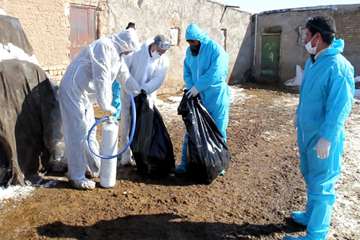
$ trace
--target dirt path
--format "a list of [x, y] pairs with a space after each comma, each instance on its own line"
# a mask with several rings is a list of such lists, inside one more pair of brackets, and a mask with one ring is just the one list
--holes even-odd
[[[304, 186], [298, 169], [297, 150], [292, 119], [297, 101], [296, 95], [273, 92], [274, 91], [235, 89], [228, 133], [232, 160], [231, 166], [224, 177], [220, 177], [210, 185], [194, 185], [185, 180], [172, 177], [162, 180], [147, 180], [138, 176], [134, 169], [127, 168], [119, 170], [117, 187], [109, 190], [98, 188], [93, 191], [78, 191], [70, 189], [65, 181], [58, 184], [56, 188], [39, 188], [29, 197], [19, 202], [7, 203], [0, 211], [0, 239], [169, 239], [173, 240], [226, 239], [281, 239], [286, 232], [298, 232], [302, 230], [288, 222], [286, 218], [291, 210], [300, 209], [305, 201]], [[182, 119], [175, 114], [179, 98], [172, 98], [158, 104], [173, 140], [175, 154], [179, 160], [183, 131]], [[335, 239], [356, 239], [342, 231], [337, 231], [338, 235]], [[350, 214], [351, 211], [339, 210], [336, 215], [341, 213]], [[349, 172], [349, 180], [353, 180], [354, 173]], [[359, 224], [359, 218], [355, 215], [351, 217]], [[342, 228], [341, 224], [335, 224], [335, 228]], [[359, 180], [359, 173], [355, 173], [355, 178]]]

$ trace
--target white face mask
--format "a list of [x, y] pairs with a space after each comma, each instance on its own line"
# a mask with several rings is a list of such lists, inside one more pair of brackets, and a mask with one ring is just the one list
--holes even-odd
[[314, 46], [313, 48], [311, 43], [315, 36], [313, 36], [313, 37], [306, 45], [305, 43], [305, 48], [310, 55], [315, 55], [317, 51], [318, 43], [317, 43], [315, 47]]
[[154, 60], [158, 59], [158, 57], [159, 59], [161, 55], [156, 51], [152, 51], [154, 52], [151, 52], [152, 58]]

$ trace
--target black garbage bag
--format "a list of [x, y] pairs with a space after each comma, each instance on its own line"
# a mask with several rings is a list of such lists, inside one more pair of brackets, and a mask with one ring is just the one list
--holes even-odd
[[146, 93], [143, 92], [135, 98], [136, 110], [136, 128], [134, 138], [131, 147], [132, 152], [137, 165], [137, 169], [140, 174], [152, 177], [159, 177], [168, 175], [175, 168], [175, 160], [173, 150], [173, 146], [169, 135], [160, 113], [156, 107], [150, 108]]
[[188, 135], [187, 160], [188, 160], [188, 173], [191, 177], [200, 182], [210, 184], [222, 171], [227, 169], [229, 165], [230, 157], [227, 144], [223, 140], [222, 135], [218, 129], [214, 121], [201, 102], [199, 97], [188, 98], [185, 93], [178, 108], [178, 114], [181, 115], [185, 124]]

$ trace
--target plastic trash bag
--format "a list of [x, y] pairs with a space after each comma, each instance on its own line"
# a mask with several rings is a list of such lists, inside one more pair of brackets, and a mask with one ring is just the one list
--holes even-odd
[[220, 132], [216, 126], [214, 121], [201, 102], [200, 98], [198, 97], [188, 99], [188, 97], [184, 95], [178, 109], [178, 114], [182, 116], [189, 137], [188, 142], [187, 154], [188, 166], [188, 172], [191, 177], [200, 182], [209, 184], [224, 170], [228, 168], [230, 159], [230, 155], [227, 144], [224, 141]]
[[286, 85], [284, 86], [295, 87], [300, 87], [302, 83], [303, 79], [303, 69], [300, 67], [302, 66], [296, 65], [296, 76], [294, 78], [287, 80], [284, 84]]
[[147, 175], [153, 177], [159, 177], [168, 175], [175, 167], [175, 160], [173, 150], [173, 146], [169, 135], [160, 113], [155, 106], [150, 106], [146, 93], [143, 92], [135, 98], [137, 120], [135, 133], [131, 148], [137, 167], [138, 172], [143, 175]]

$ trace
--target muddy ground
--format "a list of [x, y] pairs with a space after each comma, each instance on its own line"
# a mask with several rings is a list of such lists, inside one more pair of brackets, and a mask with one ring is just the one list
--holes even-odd
[[[291, 210], [302, 209], [305, 199], [304, 185], [298, 167], [297, 149], [293, 124], [293, 118], [297, 100], [297, 95], [264, 90], [234, 88], [233, 94], [234, 100], [232, 105], [228, 133], [228, 141], [232, 159], [231, 165], [224, 177], [219, 177], [210, 185], [196, 185], [184, 179], [172, 176], [161, 180], [149, 180], [138, 176], [133, 168], [119, 169], [117, 186], [113, 189], [97, 189], [93, 191], [78, 191], [69, 188], [66, 179], [62, 179], [54, 188], [37, 188], [31, 196], [19, 201], [8, 201], [0, 210], [0, 239], [162, 239], [181, 240], [218, 239], [281, 239], [286, 233], [303, 234], [303, 229], [286, 220]], [[344, 165], [346, 174], [341, 181], [340, 202], [337, 207], [330, 239], [342, 239], [360, 240], [360, 218], [358, 214], [360, 198], [358, 187], [360, 172], [355, 161], [359, 155], [352, 155], [355, 142], [347, 141], [347, 151]], [[158, 105], [164, 117], [172, 139], [177, 160], [179, 160], [183, 130], [182, 119], [175, 114], [179, 98], [163, 98]], [[351, 136], [359, 136], [359, 129], [353, 129], [359, 122], [360, 106], [356, 104], [354, 117], [348, 127]], [[352, 222], [349, 226], [345, 224], [350, 218]]]

